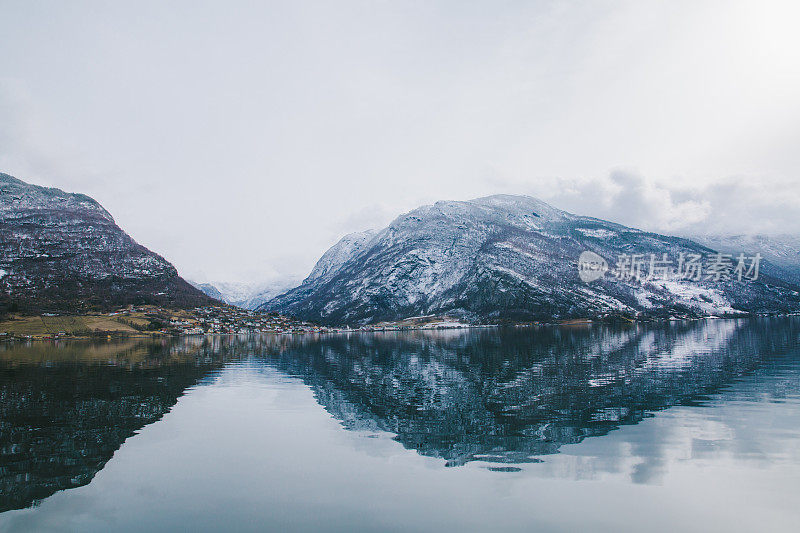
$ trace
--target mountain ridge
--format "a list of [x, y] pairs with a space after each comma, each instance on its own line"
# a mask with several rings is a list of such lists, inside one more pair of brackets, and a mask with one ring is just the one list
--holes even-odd
[[177, 307], [192, 307], [215, 302], [181, 278], [174, 266], [165, 259], [136, 242], [116, 224], [111, 214], [99, 202], [86, 195], [30, 184], [7, 174], [0, 174], [0, 310], [38, 314], [42, 312], [82, 312], [92, 310], [104, 310], [131, 304], [149, 304]]
[[[349, 234], [322, 256], [327, 263], [313, 267], [317, 275], [310, 276], [300, 285], [259, 307], [326, 324], [363, 324], [430, 314], [451, 314], [470, 321], [518, 321], [594, 317], [605, 314], [668, 316], [672, 314], [700, 315], [787, 312], [799, 309], [797, 286], [771, 273], [752, 283], [730, 281], [687, 283], [668, 281], [660, 284], [618, 280], [608, 276], [590, 284], [578, 280], [577, 260], [582, 251], [591, 251], [606, 259], [627, 254], [667, 254], [677, 258], [681, 253], [709, 256], [715, 250], [685, 238], [661, 235], [603, 220], [569, 213], [529, 196], [495, 195], [468, 201], [443, 201], [420, 207], [397, 217], [390, 225], [364, 239]], [[353, 254], [343, 253], [339, 262], [330, 262], [330, 251], [349, 246], [352, 240], [362, 247]]]

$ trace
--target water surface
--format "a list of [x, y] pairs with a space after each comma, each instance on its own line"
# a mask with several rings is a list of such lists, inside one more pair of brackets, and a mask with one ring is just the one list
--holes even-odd
[[0, 345], [0, 531], [281, 530], [321, 531], [550, 530], [796, 530], [800, 508], [800, 319], [721, 320], [631, 326], [377, 333], [328, 336], [254, 336]]

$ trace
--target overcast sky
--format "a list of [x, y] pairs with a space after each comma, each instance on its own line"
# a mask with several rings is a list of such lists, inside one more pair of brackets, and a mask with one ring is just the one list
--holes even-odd
[[90, 194], [104, 205], [135, 239], [173, 262], [184, 276], [201, 281], [259, 280], [307, 273], [322, 252], [347, 232], [383, 226], [400, 213], [440, 199], [466, 199], [502, 192], [534, 195], [568, 210], [663, 232], [800, 232], [800, 4], [793, 2], [614, 1], [576, 2], [428, 1], [288, 2], [104, 2], [0, 0], [0, 170], [34, 183]]

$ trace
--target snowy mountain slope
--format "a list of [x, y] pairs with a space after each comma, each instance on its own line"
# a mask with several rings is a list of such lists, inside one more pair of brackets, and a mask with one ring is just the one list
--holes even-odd
[[362, 252], [363, 252], [367, 244], [375, 235], [375, 230], [368, 230], [363, 232], [352, 233], [345, 236], [333, 246], [325, 252], [315, 265], [311, 272], [305, 281], [312, 281], [322, 277], [335, 270], [340, 266]]
[[259, 284], [248, 295], [245, 299], [238, 301], [230, 302], [234, 305], [253, 310], [258, 308], [275, 297], [287, 291], [300, 285], [302, 281], [301, 277], [287, 276], [289, 277], [280, 278], [272, 281]]
[[665, 254], [676, 259], [681, 253], [710, 254], [714, 251], [690, 240], [648, 233], [602, 220], [570, 214], [531, 197], [500, 195], [463, 202], [438, 202], [401, 215], [386, 228], [374, 234], [348, 236], [327, 252], [302, 285], [281, 295], [260, 307], [327, 324], [360, 324], [429, 314], [447, 314], [477, 321], [552, 319], [595, 316], [607, 313], [667, 315], [675, 312], [702, 315], [741, 312], [783, 312], [799, 309], [798, 288], [789, 281], [764, 275], [756, 282], [722, 281], [695, 282], [618, 280], [609, 274], [589, 284], [578, 279], [577, 260], [582, 251], [594, 251], [613, 265], [620, 254]]
[[735, 253], [744, 252], [750, 254], [760, 253], [765, 260], [774, 267], [781, 269], [776, 274], [792, 279], [796, 283], [800, 284], [800, 235], [782, 234], [784, 235], [709, 235], [693, 236], [689, 238], [707, 246], [726, 253]]
[[209, 296], [220, 301], [224, 301], [228, 303], [224, 296], [213, 284], [207, 283], [198, 283], [191, 280], [187, 280], [192, 286], [198, 289], [204, 293]]
[[266, 282], [251, 283], [231, 282], [223, 282], [201, 283], [190, 281], [191, 284], [210, 296], [226, 303], [247, 309], [255, 309], [278, 295], [301, 284], [302, 278], [298, 277], [289, 276], [277, 278]]
[[137, 243], [116, 225], [112, 217], [99, 203], [87, 196], [29, 184], [0, 172], [0, 269], [6, 273], [0, 278], [0, 305], [27, 312], [57, 311], [66, 312], [108, 308], [128, 304], [149, 303], [168, 306], [186, 307], [210, 303], [211, 299], [179, 277], [177, 271], [168, 261]]

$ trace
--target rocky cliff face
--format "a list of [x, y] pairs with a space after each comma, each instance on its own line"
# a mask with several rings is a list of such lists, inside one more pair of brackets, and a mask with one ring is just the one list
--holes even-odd
[[25, 312], [69, 312], [116, 307], [123, 305], [148, 303], [168, 306], [185, 307], [208, 303], [212, 300], [179, 277], [176, 270], [168, 261], [137, 243], [116, 225], [112, 217], [99, 203], [86, 195], [66, 193], [60, 190], [31, 185], [5, 174], [0, 174], [0, 296], [0, 305]]
[[768, 269], [757, 281], [719, 280], [690, 281], [621, 279], [609, 274], [589, 284], [579, 280], [577, 262], [582, 251], [591, 251], [606, 259], [613, 270], [619, 255], [667, 255], [675, 262], [681, 254], [711, 255], [713, 250], [690, 240], [644, 232], [605, 221], [566, 213], [531, 197], [500, 195], [463, 202], [440, 202], [405, 213], [380, 232], [347, 236], [324, 255], [304, 283], [260, 307], [327, 324], [359, 324], [431, 314], [450, 314], [477, 321], [556, 319], [599, 316], [606, 313], [663, 315], [678, 314], [706, 315], [745, 312], [787, 312], [800, 308], [798, 288], [792, 281], [776, 275]]

